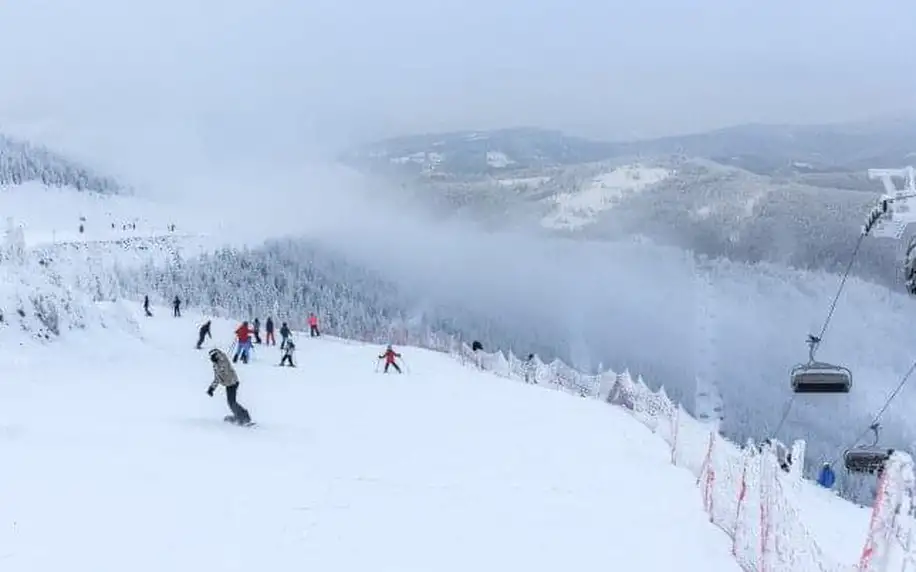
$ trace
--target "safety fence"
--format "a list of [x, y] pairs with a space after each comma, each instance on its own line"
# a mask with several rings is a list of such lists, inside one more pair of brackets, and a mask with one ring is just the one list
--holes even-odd
[[695, 476], [709, 521], [729, 535], [735, 559], [744, 570], [758, 572], [895, 572], [916, 571], [916, 548], [913, 544], [914, 517], [913, 498], [916, 482], [912, 457], [904, 453], [894, 453], [879, 477], [878, 489], [869, 527], [858, 562], [843, 562], [823, 550], [805, 524], [795, 499], [801, 493], [805, 441], [796, 441], [791, 447], [793, 463], [781, 466], [776, 443], [736, 445], [722, 437], [715, 426], [698, 420], [669, 398], [663, 388], [653, 392], [639, 376], [634, 381], [629, 373], [608, 371], [594, 375], [583, 374], [559, 360], [546, 364], [537, 357], [524, 361], [511, 353], [474, 351], [465, 343], [443, 336], [424, 336], [423, 344], [411, 339], [411, 344], [445, 352], [467, 365], [507, 378], [556, 389], [585, 398], [596, 399], [624, 409], [666, 441], [670, 447], [672, 464], [690, 471]]

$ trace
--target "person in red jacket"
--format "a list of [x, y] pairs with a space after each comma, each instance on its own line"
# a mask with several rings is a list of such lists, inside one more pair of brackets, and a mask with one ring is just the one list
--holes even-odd
[[251, 336], [254, 331], [250, 329], [248, 321], [244, 321], [235, 331], [237, 339], [236, 346], [236, 351], [232, 360], [236, 364], [240, 357], [241, 357], [243, 363], [248, 363], [249, 357], [249, 352], [252, 346], [251, 341]]
[[379, 356], [379, 360], [384, 359], [385, 363], [383, 372], [388, 374], [389, 367], [393, 366], [398, 373], [402, 373], [402, 372], [399, 366], [396, 362], [396, 358], [400, 358], [402, 355], [394, 351], [391, 345], [388, 345], [385, 352]]
[[314, 313], [310, 313], [308, 317], [308, 323], [310, 330], [310, 337], [319, 337], [320, 333], [318, 327], [318, 320]]

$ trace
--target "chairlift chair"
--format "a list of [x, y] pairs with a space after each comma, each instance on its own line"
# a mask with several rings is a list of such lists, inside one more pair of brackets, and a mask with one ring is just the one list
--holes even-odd
[[872, 444], [867, 446], [858, 445], [848, 450], [844, 454], [844, 464], [847, 470], [852, 473], [873, 474], [881, 471], [884, 465], [893, 453], [894, 449], [885, 449], [878, 446], [879, 436], [879, 426], [876, 422], [868, 428], [874, 433], [874, 440]]
[[819, 362], [814, 359], [814, 355], [817, 345], [821, 341], [817, 336], [809, 335], [808, 343], [809, 347], [809, 363], [796, 365], [791, 371], [791, 381], [793, 392], [797, 394], [836, 394], [849, 393], [852, 382], [852, 372], [848, 368], [823, 362]]

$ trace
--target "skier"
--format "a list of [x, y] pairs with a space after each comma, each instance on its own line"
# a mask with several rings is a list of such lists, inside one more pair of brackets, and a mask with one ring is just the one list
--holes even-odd
[[820, 471], [816, 482], [821, 486], [828, 489], [832, 489], [836, 479], [835, 474], [830, 464], [825, 462]]
[[240, 381], [237, 374], [225, 353], [218, 349], [213, 348], [209, 353], [210, 360], [213, 364], [214, 378], [207, 391], [208, 396], [212, 397], [217, 386], [222, 385], [226, 388], [227, 401], [232, 414], [223, 419], [242, 425], [250, 424], [251, 420], [249, 412], [237, 402], [237, 393]]
[[211, 321], [209, 320], [199, 328], [199, 336], [197, 344], [195, 349], [200, 349], [206, 337], [210, 337], [212, 340], [211, 327]]
[[148, 295], [147, 294], [144, 298], [143, 308], [147, 317], [151, 317], [153, 316], [150, 310], [150, 303]]
[[259, 318], [255, 318], [253, 322], [253, 334], [255, 339], [254, 343], [258, 344], [262, 343], [260, 336], [260, 322]]
[[274, 333], [274, 323], [270, 315], [265, 322], [265, 344], [270, 345], [276, 345]]
[[310, 313], [308, 317], [308, 323], [310, 330], [310, 337], [319, 337], [320, 333], [318, 327], [318, 319], [314, 313]]
[[290, 367], [296, 367], [293, 361], [293, 357], [295, 350], [295, 346], [294, 342], [290, 338], [284, 342], [284, 352], [281, 361], [279, 365], [282, 366], [287, 362]]
[[379, 356], [378, 360], [385, 359], [385, 363], [383, 372], [388, 374], [389, 367], [393, 366], [398, 373], [402, 373], [402, 372], [399, 366], [396, 362], [396, 358], [400, 358], [401, 354], [395, 352], [390, 344], [388, 345], [385, 352]]
[[523, 365], [524, 371], [524, 379], [526, 383], [536, 383], [536, 365], [534, 361], [534, 354], [530, 353], [527, 357]]
[[173, 301], [173, 313], [174, 317], [180, 317], [181, 315], [180, 311], [181, 301], [177, 295], [176, 295]]
[[281, 342], [280, 347], [282, 350], [289, 339], [291, 333], [289, 328], [286, 322], [283, 322], [279, 331], [281, 338]]
[[237, 340], [236, 345], [236, 351], [231, 362], [236, 363], [241, 356], [241, 358], [243, 363], [248, 363], [249, 356], [249, 352], [251, 348], [251, 341], [250, 337], [252, 332], [247, 321], [243, 321], [241, 325], [235, 331]]

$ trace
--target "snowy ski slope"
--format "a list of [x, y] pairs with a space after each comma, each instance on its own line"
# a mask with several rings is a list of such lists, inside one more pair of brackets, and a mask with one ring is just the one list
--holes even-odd
[[[31, 343], [0, 349], [0, 438], [4, 467], [0, 474], [0, 565], [5, 572], [67, 569], [75, 572], [243, 570], [588, 570], [738, 570], [726, 537], [706, 520], [691, 474], [669, 466], [667, 446], [618, 408], [516, 383], [466, 368], [443, 354], [404, 348], [410, 374], [382, 376], [373, 370], [379, 348], [340, 341], [299, 339], [299, 369], [275, 368], [279, 350], [258, 347], [252, 364], [238, 366], [243, 382], [239, 398], [260, 425], [248, 430], [223, 423], [226, 407], [222, 389], [213, 399], [204, 394], [212, 372], [205, 352], [192, 349], [199, 317], [172, 318], [162, 309], [151, 319], [138, 318], [142, 338], [98, 329], [69, 335], [46, 346]], [[213, 321], [217, 340], [229, 339], [232, 323]]]
[[[27, 313], [0, 330], [0, 448], [11, 471], [0, 472], [0, 544], [1, 570], [86, 569], [239, 569], [268, 562], [271, 571], [310, 565], [333, 570], [366, 565], [391, 570], [507, 567], [508, 562], [533, 569], [556, 569], [570, 562], [587, 569], [611, 563], [633, 569], [675, 566], [662, 555], [627, 555], [634, 563], [602, 555], [567, 556], [577, 544], [640, 546], [692, 544], [675, 559], [681, 569], [717, 570], [720, 563], [749, 570], [900, 570], [897, 556], [913, 557], [902, 523], [887, 519], [899, 509], [901, 474], [879, 500], [878, 518], [795, 475], [770, 479], [776, 488], [768, 492], [739, 448], [719, 438], [707, 451], [708, 428], [688, 417], [680, 418], [666, 397], [625, 376], [629, 403], [608, 399], [613, 372], [586, 377], [560, 364], [541, 364], [542, 385], [602, 399], [582, 400], [505, 380], [520, 377], [502, 354], [462, 355], [451, 343], [418, 342], [453, 354], [408, 349], [413, 373], [402, 378], [377, 376], [370, 371], [377, 348], [334, 339], [310, 340], [300, 346], [301, 370], [272, 368], [276, 349], [243, 369], [242, 401], [262, 425], [243, 441], [225, 434], [243, 430], [222, 424], [225, 402], [202, 394], [211, 373], [204, 355], [189, 349], [201, 316], [173, 320], [161, 309], [153, 320], [138, 317], [135, 306], [91, 304], [80, 292], [27, 269], [6, 267], [0, 296], [4, 309], [25, 308]], [[22, 340], [20, 331], [47, 331], [42, 300], [55, 302], [65, 336], [43, 347]], [[109, 246], [130, 236], [51, 237], [77, 248], [69, 258], [119, 251]], [[23, 193], [8, 205], [16, 216], [54, 229], [57, 222], [21, 208], [32, 201]], [[177, 546], [176, 551], [139, 558], [143, 538], [152, 546]], [[668, 523], [690, 523], [701, 509], [694, 536], [682, 537]], [[383, 555], [381, 562], [338, 551], [360, 546]], [[230, 542], [232, 554], [222, 554], [217, 529], [250, 543]], [[239, 482], [238, 506], [228, 504], [224, 481]], [[44, 553], [50, 545], [70, 550], [74, 562]], [[235, 324], [215, 321], [217, 334], [227, 339]], [[747, 484], [759, 498], [741, 500]], [[453, 357], [491, 372], [473, 372]], [[417, 550], [402, 534], [429, 548]], [[766, 523], [756, 513], [775, 513]]]

